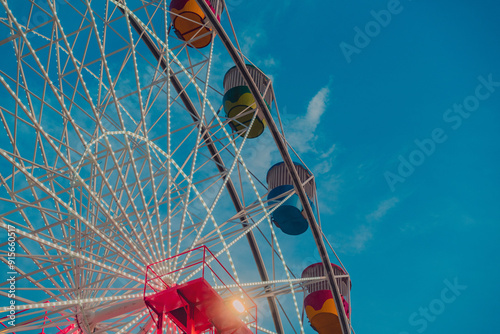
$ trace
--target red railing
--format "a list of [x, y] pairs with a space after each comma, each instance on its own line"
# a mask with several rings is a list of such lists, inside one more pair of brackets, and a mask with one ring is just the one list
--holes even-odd
[[[191, 250], [151, 264], [147, 266], [143, 294], [146, 305], [148, 304], [148, 299], [161, 292], [177, 286], [179, 281], [179, 285], [201, 278], [205, 279], [210, 285], [223, 299], [229, 301], [237, 299], [243, 302], [245, 310], [241, 315], [242, 320], [246, 325], [253, 324], [257, 327], [257, 306], [253, 301], [224, 266], [206, 246], [201, 246]], [[159, 319], [160, 315], [155, 315], [150, 306], [147, 307], [152, 318], [160, 327], [165, 323], [164, 319]], [[180, 264], [181, 268], [170, 270], [170, 268]], [[212, 329], [202, 332], [205, 333], [211, 333]], [[170, 319], [173, 323], [177, 323], [175, 319]]]

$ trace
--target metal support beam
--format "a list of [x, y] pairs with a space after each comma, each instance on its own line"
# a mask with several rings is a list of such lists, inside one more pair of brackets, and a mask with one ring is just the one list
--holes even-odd
[[94, 313], [94, 312], [87, 316], [87, 321], [91, 330], [94, 330], [95, 326], [99, 323], [119, 316], [128, 313], [133, 312], [146, 307], [145, 303], [143, 298], [138, 298], [132, 300], [118, 303]]
[[[196, 108], [173, 71], [169, 67], [163, 55], [157, 47], [149, 35], [133, 17], [129, 15], [129, 21], [138, 34], [164, 70], [168, 71], [173, 87], [177, 92], [186, 108], [195, 122], [201, 121], [200, 117]], [[233, 182], [225, 173], [227, 170], [221, 157], [212, 140], [206, 127], [200, 122], [201, 129], [203, 133], [203, 138], [218, 169], [224, 178], [228, 178], [226, 185], [229, 195], [237, 212], [242, 212], [244, 209]], [[269, 277], [261, 254], [252, 230], [246, 236], [249, 245], [262, 281], [269, 281]], [[267, 299], [271, 312], [277, 334], [284, 334], [284, 330], [279, 312], [278, 306], [274, 297], [268, 297]], [[240, 221], [243, 226], [249, 225], [245, 218], [241, 216]], [[118, 8], [125, 14], [124, 8]], [[267, 287], [267, 290], [271, 290], [271, 287]]]
[[229, 37], [216, 17], [207, 4], [205, 0], [196, 0], [198, 4], [202, 9], [222, 41], [245, 80], [256, 101], [258, 108], [262, 111], [276, 144], [287, 167], [291, 175], [296, 193], [299, 197], [302, 204], [320, 255], [324, 266], [338, 312], [341, 326], [343, 334], [351, 334], [351, 328], [344, 309], [342, 299], [330, 260], [323, 240], [321, 231], [315, 219], [313, 210], [287, 148], [286, 144], [283, 139], [262, 96], [257, 86], [251, 77], [244, 61], [239, 55], [237, 50], [231, 41]]

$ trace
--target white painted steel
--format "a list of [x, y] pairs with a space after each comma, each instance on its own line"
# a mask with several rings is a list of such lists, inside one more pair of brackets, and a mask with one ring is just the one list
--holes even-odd
[[[228, 120], [220, 116], [222, 74], [214, 70], [214, 43], [202, 50], [194, 50], [169, 33], [168, 1], [110, 0], [23, 2], [1, 0], [0, 51], [3, 59], [0, 69], [0, 121], [4, 127], [0, 130], [0, 226], [3, 232], [13, 230], [16, 236], [16, 262], [12, 269], [16, 274], [17, 293], [14, 300], [18, 321], [15, 332], [58, 332], [57, 326], [74, 333], [97, 331], [105, 333], [152, 332], [154, 325], [141, 299], [147, 265], [202, 245], [209, 247], [237, 280], [244, 284], [254, 298], [267, 298], [269, 305], [259, 312], [271, 313], [283, 294], [291, 295], [295, 305], [279, 311], [274, 319], [257, 325], [265, 331], [283, 333], [280, 313], [293, 320], [295, 330], [303, 332], [296, 296], [303, 282], [289, 269], [290, 260], [273, 228], [264, 195], [268, 191], [248, 168], [250, 140], [234, 136], [230, 131]], [[161, 271], [181, 269], [188, 275], [187, 261], [170, 261]], [[0, 290], [1, 312], [9, 312], [5, 290]], [[262, 259], [261, 251], [281, 265], [272, 267]], [[262, 89], [272, 96], [272, 89], [267, 79], [262, 79]], [[271, 276], [285, 279], [270, 280], [266, 270], [273, 271]], [[2, 252], [6, 243], [0, 240]]]

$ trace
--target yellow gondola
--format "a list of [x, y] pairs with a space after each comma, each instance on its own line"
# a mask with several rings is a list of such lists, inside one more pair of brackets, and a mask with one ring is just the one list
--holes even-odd
[[[240, 135], [244, 135], [248, 129], [255, 114], [257, 112], [256, 118], [248, 134], [248, 138], [254, 138], [260, 136], [266, 128], [267, 124], [264, 118], [262, 111], [258, 109], [254, 97], [236, 66], [226, 73], [223, 83], [225, 93], [223, 99], [223, 105], [227, 117], [232, 119], [230, 124], [234, 131], [239, 133]], [[252, 78], [255, 82], [260, 92], [263, 96], [269, 110], [273, 100], [273, 96], [270, 84], [270, 80], [257, 67], [250, 65], [246, 65], [249, 72]]]

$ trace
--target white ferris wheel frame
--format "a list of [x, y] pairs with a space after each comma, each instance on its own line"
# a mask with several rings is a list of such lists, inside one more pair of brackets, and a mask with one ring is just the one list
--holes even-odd
[[[277, 295], [289, 293], [292, 297], [299, 330], [305, 332], [296, 295], [305, 282], [314, 282], [325, 278], [292, 278], [269, 215], [279, 206], [269, 208], [241, 154], [247, 142], [248, 133], [240, 139], [229, 132], [215, 105], [211, 103], [209, 79], [213, 57], [214, 42], [209, 47], [210, 53], [204, 65], [197, 68], [191, 61], [178, 59], [187, 48], [169, 49], [168, 39], [162, 40], [157, 33], [121, 0], [109, 0], [126, 20], [130, 44], [128, 51], [134, 65], [137, 96], [141, 119], [132, 130], [123, 119], [130, 110], [125, 105], [129, 96], [119, 96], [107, 60], [109, 54], [105, 49], [106, 35], [94, 37], [101, 55], [100, 89], [107, 90], [108, 105], [116, 108], [117, 119], [109, 118], [93, 101], [88, 77], [96, 75], [76, 54], [71, 39], [83, 32], [85, 27], [64, 35], [55, 4], [64, 0], [48, 1], [50, 22], [61, 35], [47, 40], [60, 60], [64, 52], [75, 70], [71, 73], [83, 87], [83, 98], [75, 95], [81, 93], [75, 85], [72, 97], [64, 95], [53, 79], [49, 61], [44, 65], [38, 56], [45, 51], [32, 45], [29, 38], [47, 38], [35, 28], [29, 29], [18, 21], [6, 0], [1, 0], [7, 16], [2, 23], [10, 28], [11, 36], [3, 39], [0, 45], [13, 42], [17, 57], [17, 78], [11, 78], [6, 71], [0, 71], [0, 83], [15, 104], [14, 111], [2, 106], [1, 115], [6, 132], [13, 148], [12, 152], [1, 147], [0, 155], [13, 171], [12, 175], [4, 177], [3, 167], [0, 182], [11, 199], [1, 197], [16, 209], [0, 213], [0, 226], [7, 231], [14, 225], [18, 244], [22, 250], [17, 256], [39, 267], [25, 272], [21, 266], [16, 266], [16, 272], [33, 286], [18, 291], [42, 290], [55, 301], [43, 302], [17, 297], [15, 309], [18, 315], [17, 331], [37, 330], [65, 324], [74, 326], [69, 332], [77, 332], [82, 328], [94, 328], [105, 322], [110, 330], [148, 332], [154, 325], [147, 315], [140, 291], [144, 265], [182, 252], [182, 236], [194, 237], [188, 249], [214, 240], [223, 245], [215, 256], [227, 255], [233, 276], [240, 282], [231, 254], [231, 247], [246, 237], [259, 273], [260, 281], [239, 283], [255, 296], [267, 300], [276, 333], [284, 333]], [[284, 135], [279, 130], [263, 98], [245, 66], [245, 57], [236, 47], [204, 0], [196, 0], [208, 19], [206, 24], [211, 26], [245, 79], [265, 118], [278, 149], [293, 178], [295, 191], [300, 198], [335, 298], [337, 309], [342, 310], [342, 302], [322, 233], [304, 189], [304, 185], [295, 170]], [[147, 126], [148, 102], [142, 101], [142, 91], [149, 90], [150, 109], [159, 97], [151, 97], [153, 86], [161, 84], [169, 102], [175, 94], [192, 119], [195, 136], [194, 148], [182, 166], [172, 157], [181, 150], [182, 143], [172, 148], [170, 138], [182, 130], [171, 128], [172, 119], [167, 111], [167, 147], [163, 148], [150, 138], [150, 130]], [[254, 232], [263, 221], [268, 223], [273, 245], [273, 272], [275, 257], [281, 260], [286, 279], [278, 280], [269, 278]], [[56, 100], [60, 110], [54, 110], [65, 120], [64, 131], [71, 127], [74, 136], [84, 145], [83, 149], [71, 147], [69, 134], [64, 133], [59, 139], [43, 128], [42, 109], [54, 106], [48, 95]], [[144, 43], [155, 57], [157, 73], [163, 68], [163, 77], [156, 75], [154, 82], [141, 87], [139, 43]], [[33, 155], [41, 154], [43, 163], [23, 152], [16, 142], [19, 136], [17, 123], [25, 123], [34, 130], [37, 138]], [[78, 107], [75, 98], [91, 103], [96, 123], [96, 132], [91, 133], [80, 127], [72, 115]], [[224, 191], [228, 193], [237, 214], [231, 218], [242, 226], [237, 229], [226, 221], [219, 225], [214, 212]], [[237, 171], [256, 193], [257, 201], [249, 205], [244, 203], [231, 176]], [[218, 173], [201, 180], [195, 179], [194, 174], [208, 163], [196, 164], [205, 147], [211, 155], [203, 159], [215, 162]], [[31, 80], [23, 72], [35, 64], [46, 89], [41, 97], [27, 85]], [[161, 208], [167, 206], [167, 222], [174, 212], [182, 217], [180, 230], [171, 232], [169, 224], [159, 223]], [[93, 287], [94, 297], [83, 291], [89, 286], [82, 275], [101, 278], [111, 273], [116, 276], [99, 287]], [[157, 170], [162, 170], [167, 185], [163, 197], [148, 199], [149, 192], [157, 193], [155, 179]], [[98, 296], [98, 289], [112, 291], [120, 279], [130, 280], [120, 289], [128, 291], [127, 295]], [[196, 202], [205, 209], [207, 215], [196, 224], [188, 208]], [[83, 1], [90, 14], [89, 30], [97, 34], [99, 28], [89, 0]], [[343, 333], [352, 333], [351, 325], [345, 314], [339, 312]], [[40, 210], [42, 225], [32, 224], [31, 210]], [[98, 253], [83, 249], [78, 245], [84, 238]], [[206, 192], [217, 189], [211, 203], [204, 200]], [[202, 236], [203, 229], [210, 223], [215, 226], [210, 234]], [[189, 95], [198, 94], [201, 105], [196, 107]], [[229, 148], [233, 154], [230, 166], [224, 164]], [[81, 177], [81, 169], [92, 168], [91, 176]], [[17, 222], [8, 217], [19, 213], [24, 222]], [[184, 191], [185, 199], [175, 197], [174, 190]], [[144, 240], [148, 246], [139, 250], [137, 240]], [[179, 238], [177, 245], [172, 247], [172, 239], [176, 231]], [[151, 182], [142, 187], [144, 174], [149, 176]], [[26, 186], [20, 188], [16, 181], [22, 176]], [[73, 243], [64, 243], [60, 238], [64, 233]], [[168, 6], [166, 0], [158, 0], [159, 8]], [[48, 161], [56, 159], [60, 167], [49, 165]], [[34, 278], [39, 272], [46, 275], [42, 280]], [[259, 331], [270, 333], [275, 332], [258, 326]], [[119, 245], [113, 231], [120, 232]], [[126, 260], [128, 264], [116, 263], [114, 259]], [[39, 98], [40, 107], [29, 99]], [[145, 220], [144, 226], [137, 223], [138, 217]], [[66, 189], [57, 178], [62, 178], [67, 184]], [[30, 202], [25, 198], [27, 193], [34, 197]], [[222, 139], [227, 140], [221, 148], [217, 148]], [[162, 227], [168, 228], [166, 241]], [[123, 227], [138, 227], [143, 232]], [[36, 244], [35, 251], [30, 250], [31, 243]], [[174, 182], [179, 176], [182, 180], [178, 185]], [[64, 269], [54, 274], [54, 267]], [[10, 312], [8, 305], [0, 311]], [[187, 83], [177, 79], [181, 74]], [[68, 298], [78, 293], [80, 298]], [[129, 200], [122, 204], [123, 195]], [[84, 305], [95, 305], [88, 310]], [[164, 10], [166, 23], [168, 10]], [[146, 248], [152, 252], [142, 254]], [[206, 122], [209, 112], [212, 119]], [[292, 196], [292, 191], [282, 202]], [[8, 121], [13, 118], [16, 126]]]

